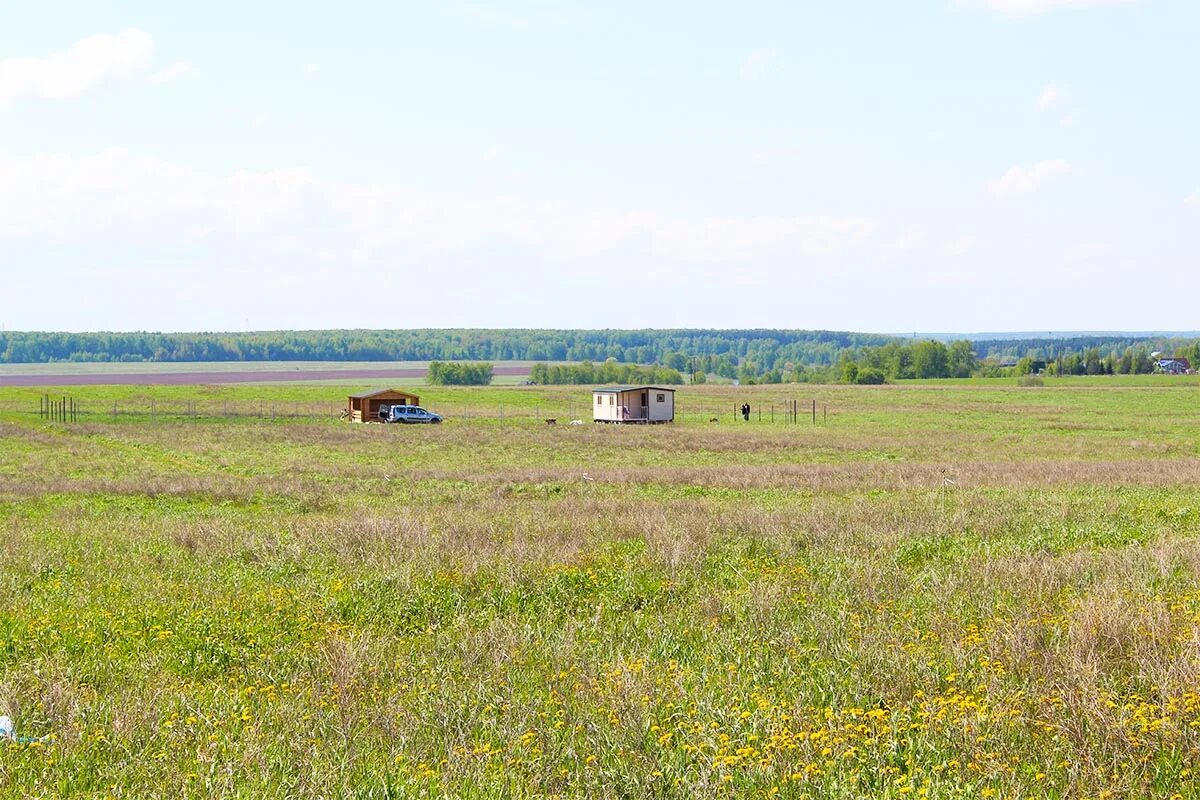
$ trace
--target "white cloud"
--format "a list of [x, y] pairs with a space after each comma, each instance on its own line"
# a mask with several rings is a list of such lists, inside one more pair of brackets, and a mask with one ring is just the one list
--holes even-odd
[[1106, 242], [1078, 242], [1065, 248], [1062, 255], [1063, 259], [1068, 262], [1079, 262], [1092, 261], [1113, 253], [1113, 246]]
[[1004, 15], [1017, 17], [1041, 15], [1056, 10], [1085, 9], [1121, 5], [1134, 2], [1137, 0], [955, 0], [955, 5], [969, 7], [987, 9]]
[[1065, 247], [1061, 255], [1058, 271], [1059, 275], [1079, 279], [1095, 274], [1100, 270], [1114, 252], [1113, 246], [1109, 242], [1095, 241], [1084, 241], [1075, 243]]
[[778, 60], [778, 51], [773, 48], [762, 48], [752, 52], [744, 59], [741, 69], [741, 76], [743, 80], [752, 81], [760, 79], [773, 69]]
[[264, 112], [257, 115], [251, 120], [251, 126], [255, 129], [261, 129], [266, 126], [270, 119], [270, 115]]
[[151, 76], [150, 81], [155, 84], [160, 85], [172, 82], [194, 71], [192, 65], [186, 62], [181, 61], [172, 64], [157, 72]]
[[1190, 208], [1200, 209], [1200, 192], [1195, 192], [1184, 199], [1184, 205]]
[[1036, 102], [1039, 110], [1045, 111], [1051, 109], [1062, 102], [1067, 94], [1061, 85], [1052, 82], [1046, 85], [1039, 94]]
[[21, 158], [0, 156], [0, 240], [50, 237], [57, 241], [138, 243], [148, 246], [224, 240], [234, 236], [268, 249], [331, 254], [350, 259], [384, 256], [453, 253], [502, 241], [553, 260], [598, 257], [625, 246], [666, 262], [732, 262], [781, 253], [791, 257], [825, 257], [870, 245], [877, 223], [863, 218], [774, 216], [721, 218], [689, 218], [637, 211], [578, 211], [506, 198], [466, 203], [435, 201], [393, 184], [347, 184], [324, 181], [303, 169], [217, 175], [120, 150], [109, 150], [90, 156], [41, 155]]
[[311, 76], [318, 74], [322, 68], [320, 62], [310, 61], [304, 64], [302, 68], [305, 75]]
[[[1043, 313], [1065, 327], [1096, 327], [1101, 316], [1054, 317], [1054, 301], [1017, 309], [980, 305], [977, 298], [996, 291], [997, 274], [1014, 283], [1038, 281], [1053, 298], [1074, 289], [1073, 274], [1123, 275], [1119, 256], [1133, 251], [1170, 281], [1185, 282], [1199, 245], [1190, 213], [1179, 212], [1179, 231], [1113, 231], [1100, 223], [1068, 231], [1012, 228], [1014, 220], [993, 208], [947, 215], [918, 213], [891, 219], [775, 213], [724, 215], [658, 208], [581, 206], [508, 197], [430, 195], [395, 183], [327, 181], [309, 169], [216, 172], [113, 149], [88, 155], [8, 155], [0, 149], [0, 250], [28, 264], [22, 275], [56, 274], [52, 288], [28, 280], [17, 313], [25, 325], [100, 327], [220, 328], [252, 314], [256, 325], [280, 327], [367, 326], [484, 324], [545, 326], [660, 325], [802, 326], [889, 330], [909, 324], [921, 328], [1028, 327]], [[400, 293], [371, 291], [379, 282], [415, 273], [428, 276]], [[1120, 305], [1102, 296], [1102, 312], [1124, 321]], [[958, 316], [940, 317], [940, 309], [965, 304]], [[538, 292], [513, 293], [512, 286], [537, 286]]]
[[112, 78], [128, 76], [144, 67], [149, 61], [154, 49], [152, 36], [142, 31], [130, 29], [116, 34], [99, 34], [82, 39], [63, 52], [40, 58], [12, 58], [0, 60], [0, 110], [20, 97], [64, 98], [77, 96], [89, 88]]
[[979, 250], [986, 248], [986, 243], [974, 237], [966, 236], [968, 237], [961, 237], [950, 242], [943, 248], [943, 254], [947, 257], [953, 259], [959, 259]]
[[995, 194], [1004, 196], [1028, 193], [1036, 189], [1046, 180], [1055, 176], [1064, 174], [1070, 171], [1070, 165], [1064, 160], [1042, 160], [1028, 168], [1016, 166], [1012, 167], [999, 179], [990, 184], [991, 191]]

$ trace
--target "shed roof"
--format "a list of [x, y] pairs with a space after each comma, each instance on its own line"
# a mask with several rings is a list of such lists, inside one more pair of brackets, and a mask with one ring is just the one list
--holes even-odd
[[394, 389], [386, 388], [363, 392], [349, 395], [350, 398], [359, 399], [364, 399], [377, 397], [383, 395], [387, 395], [402, 396], [408, 398], [416, 398], [417, 395]]
[[628, 385], [624, 386], [598, 387], [593, 389], [593, 393], [620, 393], [641, 390], [650, 390], [674, 392], [673, 388], [650, 385]]

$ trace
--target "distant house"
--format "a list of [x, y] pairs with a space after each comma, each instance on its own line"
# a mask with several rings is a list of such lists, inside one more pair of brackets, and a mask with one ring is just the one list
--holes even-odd
[[674, 417], [674, 389], [654, 386], [613, 386], [593, 389], [593, 419], [598, 422], [625, 423], [661, 423], [672, 422]]
[[1167, 374], [1177, 375], [1188, 374], [1192, 372], [1192, 368], [1190, 362], [1187, 358], [1179, 357], [1173, 358], [1163, 358], [1155, 361], [1155, 366], [1158, 371]]
[[352, 421], [359, 422], [378, 421], [381, 408], [385, 406], [398, 405], [407, 405], [414, 406], [419, 405], [419, 399], [417, 395], [393, 389], [381, 389], [348, 396], [347, 418]]

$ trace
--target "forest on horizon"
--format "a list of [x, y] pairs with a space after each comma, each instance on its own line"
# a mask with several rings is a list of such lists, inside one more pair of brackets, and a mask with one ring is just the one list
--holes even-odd
[[1074, 336], [1060, 338], [961, 340], [951, 342], [842, 331], [777, 329], [646, 329], [642, 330], [500, 329], [400, 329], [232, 332], [228, 333], [0, 332], [0, 363], [110, 362], [395, 361], [517, 361], [646, 365], [667, 368], [688, 376], [707, 375], [745, 381], [787, 382], [803, 380], [865, 382], [930, 377], [959, 377], [1047, 371], [1051, 374], [1108, 374], [1152, 371], [1152, 352], [1184, 356], [1200, 363], [1200, 340], [1132, 335]]

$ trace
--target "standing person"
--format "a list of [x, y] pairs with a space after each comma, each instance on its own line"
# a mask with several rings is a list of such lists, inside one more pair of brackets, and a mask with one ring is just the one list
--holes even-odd
[[741, 408], [742, 416], [745, 421], [749, 421], [750, 417], [751, 408], [748, 403], [744, 403]]

